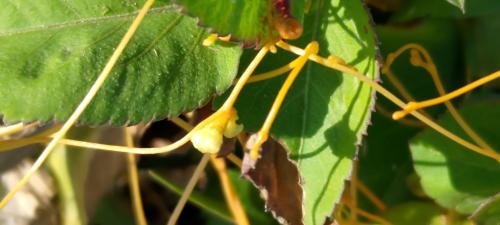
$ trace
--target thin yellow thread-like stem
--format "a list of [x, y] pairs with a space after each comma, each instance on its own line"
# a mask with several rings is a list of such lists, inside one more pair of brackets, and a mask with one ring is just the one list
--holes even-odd
[[264, 46], [257, 54], [245, 70], [239, 79], [230, 95], [224, 103], [220, 110], [224, 111], [228, 111], [232, 109], [237, 98], [243, 87], [247, 82], [250, 77], [256, 68], [267, 53], [269, 50], [269, 46]]
[[[58, 143], [70, 146], [86, 148], [98, 150], [117, 152], [136, 154], [155, 154], [166, 153], [179, 148], [190, 141], [190, 139], [194, 131], [200, 128], [213, 121], [217, 117], [210, 117], [205, 120], [201, 122], [195, 127], [187, 134], [183, 137], [177, 141], [169, 145], [161, 147], [153, 148], [133, 148], [124, 146], [103, 144], [83, 141], [68, 139], [61, 139]], [[37, 143], [45, 143], [50, 141], [52, 137], [47, 137], [46, 134], [51, 132], [47, 132], [42, 135], [36, 135], [32, 137], [16, 140], [2, 141], [0, 147], [0, 152], [15, 148]]]
[[[318, 63], [325, 66], [351, 75], [355, 77], [362, 82], [368, 85], [374, 89], [399, 107], [404, 108], [406, 104], [390, 92], [380, 85], [374, 81], [362, 74], [356, 70], [346, 65], [332, 63], [328, 63], [326, 59], [321, 57], [317, 55], [310, 55], [309, 58], [310, 60]], [[439, 125], [435, 122], [421, 114], [420, 112], [416, 111], [409, 112], [425, 124], [444, 136], [469, 149], [478, 153], [494, 159], [500, 162], [500, 154], [493, 152], [486, 151], [480, 147], [477, 146], [461, 138]], [[285, 50], [286, 50], [298, 55], [304, 55], [305, 53], [303, 49], [290, 45], [281, 41], [275, 44]]]
[[[351, 208], [356, 209], [357, 209], [358, 205], [358, 191], [357, 193], [358, 177], [357, 175], [358, 171], [358, 165], [359, 165], [357, 160], [353, 160], [353, 168], [351, 174], [351, 181], [349, 187], [349, 200]], [[357, 210], [352, 210], [349, 219], [350, 223], [356, 224], [358, 220]]]
[[[103, 144], [91, 142], [82, 141], [70, 139], [61, 139], [58, 143], [70, 146], [86, 148], [97, 150], [109, 151], [116, 152], [136, 154], [157, 154], [169, 152], [176, 149], [189, 142], [191, 135], [187, 135], [179, 140], [167, 146], [156, 148], [133, 148], [124, 146]], [[52, 137], [32, 137], [19, 140], [13, 140], [5, 141], [1, 142], [0, 148], [0, 152], [32, 144], [41, 143], [46, 143], [50, 141]]]
[[180, 198], [178, 202], [167, 223], [165, 224], [170, 225], [175, 225], [188, 199], [194, 189], [196, 184], [203, 172], [210, 158], [210, 154], [204, 154], [201, 160], [198, 164], [195, 170], [188, 183], [184, 189], [184, 191]]
[[336, 206], [334, 210], [334, 217], [337, 224], [342, 225], [347, 224], [349, 223], [345, 221], [343, 216], [342, 213], [343, 212], [345, 207], [344, 204], [340, 204]]
[[377, 207], [380, 211], [384, 211], [388, 208], [387, 207], [383, 202], [383, 201], [378, 198], [361, 180], [358, 180], [358, 182], [356, 188], [366, 197], [372, 202], [375, 207]]
[[2, 127], [0, 127], [0, 138], [12, 135], [13, 134], [17, 133], [23, 130], [24, 130], [25, 126], [23, 123], [18, 123], [13, 125]]
[[[351, 211], [355, 211], [360, 215], [374, 222], [381, 223], [379, 224], [386, 225], [391, 225], [391, 223], [385, 219], [377, 215], [372, 214], [359, 208], [351, 208]], [[348, 205], [350, 206], [349, 203]]]
[[60, 125], [56, 125], [42, 132], [31, 137], [13, 140], [0, 141], [0, 152], [8, 151], [11, 150], [28, 145], [37, 143], [41, 143], [50, 141], [51, 140], [46, 137], [52, 135], [59, 130], [61, 126]]
[[[391, 84], [393, 84], [403, 97], [406, 101], [414, 101], [415, 99], [404, 86], [400, 81], [393, 73], [390, 69], [391, 68], [388, 68], [385, 74]], [[427, 117], [432, 118], [432, 116], [426, 112], [425, 111], [421, 111], [422, 114]], [[391, 117], [392, 119], [392, 114]]]
[[[188, 133], [183, 137], [177, 141], [169, 145], [161, 147], [153, 148], [132, 148], [124, 146], [102, 144], [69, 139], [61, 139], [58, 143], [63, 144], [70, 146], [94, 149], [97, 150], [109, 151], [126, 153], [139, 154], [155, 154], [166, 153], [171, 151], [177, 149], [190, 141], [191, 135], [192, 137], [194, 131], [202, 127], [216, 119], [218, 117], [212, 116], [201, 122]], [[2, 141], [0, 147], [0, 152], [19, 147], [31, 144], [40, 143], [44, 143], [49, 142], [52, 137], [48, 137], [46, 136], [52, 132], [44, 132], [43, 135], [41, 134], [28, 138], [17, 140]], [[52, 130], [56, 128], [51, 128]]]
[[402, 106], [403, 110], [394, 113], [393, 116], [394, 119], [398, 119], [403, 117], [416, 110], [436, 105], [443, 103], [460, 96], [475, 89], [476, 88], [494, 80], [500, 78], [500, 71], [491, 74], [487, 76], [477, 80], [465, 86], [448, 93], [444, 95], [439, 97], [418, 102], [410, 102], [403, 107]]
[[[230, 209], [235, 222], [239, 225], [249, 225], [249, 221], [241, 202], [236, 193], [234, 187], [229, 178], [226, 167], [225, 161], [221, 159], [217, 159], [215, 155], [211, 155], [210, 160], [216, 171], [220, 181], [222, 189], [224, 193], [225, 199]], [[188, 132], [194, 128], [190, 124], [183, 120], [177, 117], [171, 119], [171, 121], [183, 129]], [[230, 156], [234, 156], [232, 153]]]
[[242, 160], [238, 157], [232, 153], [228, 155], [227, 158], [227, 159], [235, 165], [239, 167], [240, 169], [242, 166]]
[[394, 74], [391, 70], [387, 70], [387, 71], [385, 74], [389, 81], [403, 97], [405, 99], [408, 101], [412, 101], [415, 99], [404, 86], [401, 82]]
[[252, 75], [249, 79], [247, 83], [252, 83], [261, 81], [269, 79], [282, 75], [295, 67], [296, 62], [297, 64], [297, 59], [281, 67], [274, 70], [259, 74], [255, 75]]
[[292, 70], [285, 81], [278, 93], [265, 120], [265, 121], [258, 133], [257, 139], [254, 145], [251, 150], [250, 155], [254, 160], [258, 158], [259, 154], [259, 148], [267, 139], [272, 125], [285, 98], [290, 88], [301, 70], [307, 61], [309, 55], [317, 53], [319, 47], [317, 42], [312, 41], [306, 48], [304, 56], [299, 56], [296, 66]]
[[178, 117], [172, 117], [174, 118], [170, 118], [169, 120], [184, 130], [184, 131], [189, 132], [195, 128], [190, 124], [182, 119], [181, 119]]
[[231, 181], [230, 181], [225, 162], [224, 160], [216, 158], [216, 156], [212, 154], [211, 158], [211, 162], [217, 172], [225, 198], [226, 202], [228, 205], [232, 215], [237, 225], [248, 225], [250, 224], [247, 216], [240, 200]]
[[143, 7], [135, 19], [127, 32], [119, 44], [108, 62], [94, 84], [92, 86], [85, 97], [67, 121], [66, 121], [61, 129], [49, 143], [27, 173], [15, 186], [2, 200], [0, 203], [0, 208], [3, 208], [7, 203], [33, 175], [40, 167], [67, 132], [76, 122], [80, 116], [90, 103], [106, 80], [117, 61], [140, 24], [142, 20], [155, 0], [148, 0]]
[[[401, 118], [403, 119], [397, 120], [397, 122], [408, 126], [421, 128], [426, 126], [421, 122], [416, 120], [405, 118]], [[382, 105], [378, 103], [374, 106], [376, 107], [376, 111], [386, 117], [392, 119], [392, 113], [388, 110]]]
[[[139, 179], [136, 159], [136, 155], [128, 153], [127, 156], [127, 163], [130, 192], [130, 196], [131, 196], [135, 220], [137, 225], [148, 225], [147, 220], [145, 216], [142, 199], [141, 197]], [[133, 138], [130, 132], [129, 128], [123, 128], [125, 137], [126, 143], [128, 147], [134, 147]]]
[[[419, 45], [415, 44], [409, 44], [411, 48], [416, 50], [417, 52], [413, 53], [411, 60], [415, 66], [419, 66], [423, 68], [430, 74], [434, 84], [440, 96], [446, 95], [446, 90], [445, 90], [440, 78], [437, 68], [432, 58], [425, 48]], [[470, 137], [480, 146], [486, 149], [486, 150], [494, 152], [491, 146], [477, 134], [471, 126], [469, 125], [450, 101], [443, 102], [451, 115], [458, 124], [466, 134]], [[418, 53], [422, 54], [425, 60], [425, 61], [418, 57]]]

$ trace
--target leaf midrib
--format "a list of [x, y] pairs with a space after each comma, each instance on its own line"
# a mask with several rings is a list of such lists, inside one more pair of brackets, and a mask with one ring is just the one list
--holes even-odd
[[[299, 144], [297, 151], [298, 155], [302, 155], [305, 148], [305, 137], [307, 124], [307, 120], [309, 117], [309, 95], [310, 87], [309, 89], [310, 82], [310, 78], [312, 74], [311, 69], [312, 71], [312, 62], [309, 62], [306, 66], [306, 70], [304, 76], [305, 76], [304, 89], [304, 110], [302, 115], [301, 136]], [[311, 41], [315, 40], [317, 35], [317, 31], [320, 25], [319, 22], [324, 13], [316, 13], [314, 20], [314, 29], [312, 29]], [[302, 159], [300, 157], [296, 160], [299, 167], [300, 167], [302, 163]], [[318, 10], [324, 2], [325, 1], [318, 1]]]
[[[92, 24], [96, 24], [100, 22], [111, 21], [115, 20], [132, 19], [139, 13], [139, 9], [133, 12], [108, 16], [92, 17], [84, 18], [57, 23], [48, 24], [40, 25], [29, 27], [16, 29], [12, 29], [5, 31], [0, 32], [0, 37], [6, 37], [34, 32], [45, 31], [51, 29], [62, 29], [70, 27], [79, 26], [84, 26]], [[173, 5], [169, 5], [165, 6], [152, 8], [149, 10], [148, 14], [158, 14], [173, 9]]]

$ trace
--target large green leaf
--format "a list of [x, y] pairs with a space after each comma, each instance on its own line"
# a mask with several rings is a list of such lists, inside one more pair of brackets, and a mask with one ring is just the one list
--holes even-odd
[[[21, 0], [17, 1], [0, 0], [0, 48], [2, 52], [0, 59], [0, 113], [4, 114], [4, 119], [10, 121], [55, 120], [65, 120], [81, 100], [103, 67], [144, 1], [95, 0], [91, 1], [76, 0], [63, 2], [46, 0], [38, 1]], [[133, 124], [163, 118], [199, 107], [215, 93], [220, 93], [227, 88], [236, 73], [240, 51], [238, 46], [218, 45], [210, 47], [203, 47], [200, 42], [208, 35], [204, 29], [197, 27], [195, 20], [178, 14], [170, 4], [158, 3], [151, 10], [113, 71], [113, 73], [89, 108], [82, 117], [81, 122], [93, 124], [111, 123], [115, 125]]]
[[[226, 35], [230, 34], [233, 38], [244, 41], [245, 43], [252, 44], [256, 42], [267, 42], [277, 35], [273, 33], [271, 13], [275, 10], [273, 5], [270, 0], [255, 0], [251, 1], [233, 0], [206, 0], [202, 1], [196, 0], [178, 0], [176, 1], [184, 7], [188, 14], [198, 17], [203, 25], [213, 28], [215, 32], [221, 35]], [[299, 19], [302, 19], [304, 8], [304, 0], [288, 0], [290, 13]]]
[[445, 18], [466, 18], [498, 13], [500, 9], [500, 1], [494, 0], [410, 0], [405, 5], [402, 10], [396, 13], [395, 19], [400, 20], [409, 20], [422, 17]]
[[[352, 77], [313, 63], [308, 63], [295, 82], [285, 101], [272, 130], [272, 135], [284, 142], [296, 161], [304, 181], [304, 194], [305, 224], [312, 225], [323, 224], [326, 217], [330, 216], [335, 202], [338, 201], [343, 189], [344, 180], [349, 176], [356, 147], [361, 135], [366, 128], [373, 102], [371, 89]], [[303, 37], [293, 44], [305, 47], [312, 39], [320, 43], [320, 55], [326, 56], [334, 54], [344, 58], [347, 62], [372, 78], [377, 75], [376, 50], [373, 32], [367, 15], [360, 1], [331, 0], [333, 1], [316, 1], [313, 5], [310, 13], [305, 16]], [[279, 88], [286, 77], [281, 77], [248, 85], [238, 100], [237, 107], [240, 118], [248, 131], [256, 131], [261, 125]], [[277, 55], [268, 55], [259, 69], [263, 71], [278, 67], [288, 62], [295, 56], [279, 51]]]
[[[461, 146], [432, 130], [429, 129], [416, 137], [411, 143], [411, 147], [415, 168], [421, 179], [421, 183], [425, 192], [443, 206], [464, 213], [470, 214], [482, 203], [492, 196], [500, 192], [500, 164], [493, 159], [480, 155]], [[500, 102], [490, 100], [477, 103], [471, 103], [462, 108], [460, 112], [473, 128], [495, 149], [500, 149], [500, 138], [498, 130], [500, 126]], [[452, 119], [448, 113], [441, 121], [444, 126], [462, 137], [466, 137], [460, 127]]]

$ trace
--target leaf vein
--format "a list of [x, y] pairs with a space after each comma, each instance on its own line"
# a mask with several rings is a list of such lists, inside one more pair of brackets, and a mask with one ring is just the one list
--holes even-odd
[[[107, 21], [125, 19], [133, 19], [137, 15], [138, 11], [134, 12], [114, 15], [110, 16], [94, 17], [84, 18], [76, 20], [72, 20], [63, 22], [44, 25], [40, 25], [29, 27], [4, 31], [0, 32], [0, 37], [5, 37], [28, 33], [41, 31], [45, 31], [49, 29], [62, 29], [75, 26], [84, 25], [95, 24], [100, 22]], [[170, 6], [165, 6], [153, 8], [149, 11], [149, 15], [162, 13], [169, 10], [174, 7]]]

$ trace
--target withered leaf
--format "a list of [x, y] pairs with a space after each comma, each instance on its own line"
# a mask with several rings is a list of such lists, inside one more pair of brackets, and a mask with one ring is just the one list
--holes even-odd
[[[273, 215], [281, 224], [296, 225], [304, 225], [303, 208], [303, 192], [301, 180], [297, 166], [289, 158], [287, 150], [278, 142], [272, 139], [263, 144], [260, 150], [262, 156], [257, 160], [252, 160], [249, 154], [245, 153], [242, 168], [242, 176], [252, 182], [260, 191], [266, 203], [266, 211], [270, 211]], [[251, 146], [255, 136], [252, 136], [246, 146]]]

